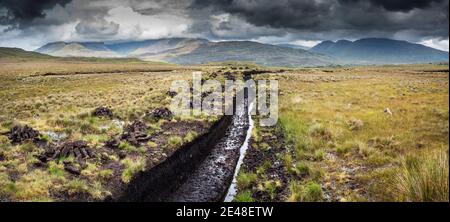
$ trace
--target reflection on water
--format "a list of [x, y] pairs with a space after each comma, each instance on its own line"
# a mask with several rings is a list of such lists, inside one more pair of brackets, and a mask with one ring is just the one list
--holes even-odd
[[[249, 145], [249, 141], [253, 127], [254, 123], [250, 113], [252, 109], [248, 109], [247, 113], [249, 122], [249, 127], [247, 131], [245, 140], [240, 149], [240, 152], [238, 161], [235, 170], [232, 182], [225, 197], [224, 202], [229, 202], [233, 201], [234, 198], [237, 193], [237, 188], [236, 186], [237, 182], [236, 178], [239, 172], [242, 163]], [[249, 107], [253, 107], [253, 103], [251, 103]]]

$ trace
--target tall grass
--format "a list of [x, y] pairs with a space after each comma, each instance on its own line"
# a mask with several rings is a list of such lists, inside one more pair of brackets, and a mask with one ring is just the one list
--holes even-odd
[[404, 159], [395, 179], [397, 190], [399, 193], [399, 197], [401, 201], [425, 202], [438, 202], [449, 201], [449, 160], [448, 151], [444, 151], [436, 151], [420, 157], [418, 156], [409, 156]]

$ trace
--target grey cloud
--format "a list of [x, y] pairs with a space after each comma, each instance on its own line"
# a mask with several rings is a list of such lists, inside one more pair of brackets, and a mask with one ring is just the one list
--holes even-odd
[[[375, 6], [379, 6], [382, 7], [387, 10], [392, 11], [401, 11], [406, 12], [415, 9], [424, 9], [429, 7], [434, 3], [440, 3], [446, 0], [369, 0], [370, 3]], [[343, 3], [348, 3], [353, 4], [357, 2], [361, 2], [363, 0], [339, 0]]]
[[103, 18], [93, 18], [89, 19], [83, 20], [76, 25], [75, 29], [78, 34], [89, 37], [94, 38], [96, 37], [101, 38], [107, 36], [112, 36], [117, 34], [119, 29], [119, 24], [113, 22], [109, 22], [107, 21]]
[[146, 0], [131, 0], [128, 5], [135, 11], [143, 15], [147, 15], [170, 14], [174, 14], [187, 13], [187, 9], [192, 4], [191, 0], [154, 0], [150, 1]]
[[0, 8], [6, 10], [6, 15], [0, 15], [0, 25], [6, 25], [16, 27], [24, 27], [29, 25], [33, 20], [37, 18], [42, 18], [46, 16], [44, 12], [46, 9], [50, 9], [58, 5], [64, 6], [72, 0], [38, 0], [40, 1], [32, 0], [0, 0]]
[[248, 22], [257, 26], [266, 27], [268, 26], [281, 29], [286, 29], [294, 33], [317, 33], [333, 31], [337, 33], [344, 32], [357, 36], [365, 33], [376, 32], [380, 34], [388, 35], [407, 30], [414, 30], [423, 36], [415, 36], [419, 38], [432, 36], [435, 37], [448, 38], [448, 0], [418, 0], [408, 1], [394, 0], [390, 1], [386, 0], [372, 0], [368, 1], [356, 0], [331, 0], [327, 1], [307, 0], [255, 0], [251, 1], [241, 0], [219, 0], [215, 1], [199, 0], [195, 0], [190, 8], [195, 9], [211, 10], [214, 13], [226, 12], [237, 16]]
[[[108, 12], [118, 7], [130, 8], [136, 13], [154, 18], [175, 19], [188, 27], [188, 30], [176, 34], [191, 37], [201, 37], [215, 40], [244, 39], [277, 39], [281, 41], [310, 40], [334, 40], [343, 38], [350, 39], [369, 37], [382, 37], [395, 38], [418, 42], [427, 39], [448, 39], [448, 0], [294, 0], [134, 0], [0, 0], [0, 27], [5, 26], [18, 30], [24, 35], [46, 36], [45, 32], [51, 32], [47, 36], [62, 36], [61, 32], [57, 34], [58, 28], [63, 26], [72, 31], [74, 35], [65, 35], [65, 39], [76, 38], [82, 39], [138, 38], [141, 33], [149, 33], [152, 28], [150, 23], [145, 26], [132, 29], [139, 22], [128, 20], [111, 22]], [[127, 34], [122, 30], [128, 30], [128, 38]]]

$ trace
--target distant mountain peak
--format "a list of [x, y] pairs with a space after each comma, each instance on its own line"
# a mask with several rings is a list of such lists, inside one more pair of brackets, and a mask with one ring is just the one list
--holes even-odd
[[120, 57], [135, 57], [145, 60], [162, 61], [180, 64], [198, 64], [212, 62], [235, 61], [240, 61], [253, 62], [261, 65], [274, 66], [317, 66], [334, 64], [332, 59], [326, 56], [321, 55], [298, 48], [284, 47], [266, 44], [250, 41], [234, 41], [212, 42], [206, 39], [196, 38], [165, 38], [136, 41], [106, 42], [97, 42], [49, 43], [35, 51], [56, 56]]
[[345, 64], [401, 64], [424, 63], [448, 61], [448, 52], [442, 51], [422, 45], [405, 41], [382, 38], [365, 38], [354, 41], [340, 40], [335, 42], [329, 41], [325, 41], [313, 47], [310, 51], [334, 57], [335, 58]]
[[353, 41], [346, 40], [330, 41], [324, 41], [308, 50], [297, 45], [287, 44], [270, 45], [251, 41], [232, 41], [212, 42], [206, 39], [194, 38], [164, 38], [135, 41], [107, 42], [56, 42], [47, 44], [37, 50], [38, 52], [55, 56], [108, 57], [130, 57], [156, 61], [162, 61], [180, 64], [198, 64], [211, 62], [238, 61], [252, 62], [260, 65], [275, 66], [319, 66], [335, 64], [394, 64], [439, 62], [448, 61], [448, 53], [421, 45], [408, 42], [382, 38], [366, 38]]

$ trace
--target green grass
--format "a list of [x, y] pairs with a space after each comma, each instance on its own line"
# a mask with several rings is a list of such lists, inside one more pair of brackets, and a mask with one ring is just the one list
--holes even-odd
[[288, 200], [292, 201], [311, 202], [315, 202], [322, 201], [323, 199], [323, 192], [321, 187], [318, 183], [314, 182], [309, 182], [305, 184], [299, 184], [296, 182], [294, 182], [290, 184], [291, 195]]
[[68, 193], [70, 195], [77, 194], [85, 192], [88, 192], [88, 186], [84, 180], [76, 179], [74, 179], [65, 184], [64, 188]]
[[183, 143], [183, 139], [179, 136], [171, 136], [168, 138], [167, 145], [171, 148], [173, 148], [181, 146]]
[[449, 202], [449, 160], [448, 151], [429, 152], [423, 156], [408, 156], [402, 161], [401, 165], [396, 173], [395, 185], [395, 190], [397, 190], [401, 201], [426, 202], [436, 201]]
[[113, 171], [109, 169], [105, 169], [98, 172], [98, 177], [103, 180], [107, 180], [110, 179], [113, 175]]
[[239, 192], [235, 197], [233, 201], [236, 202], [254, 202], [254, 200], [252, 196], [252, 192], [250, 190], [246, 190], [242, 192]]
[[257, 175], [252, 173], [250, 173], [240, 172], [237, 177], [237, 187], [242, 190], [248, 188], [254, 183], [255, 183], [257, 179]]
[[197, 133], [193, 131], [189, 131], [184, 138], [184, 141], [189, 142], [193, 141], [198, 135]]
[[56, 58], [51, 56], [35, 52], [27, 51], [24, 50], [19, 48], [10, 48], [0, 47], [0, 59], [6, 59], [4, 58], [15, 59], [49, 59]]
[[132, 145], [128, 142], [127, 141], [123, 141], [119, 144], [118, 148], [127, 152], [132, 152], [136, 151], [136, 147]]
[[128, 183], [131, 181], [135, 174], [145, 169], [146, 161], [144, 158], [138, 157], [135, 159], [133, 159], [127, 158], [121, 161], [125, 168], [121, 176], [121, 178], [124, 183]]
[[[384, 192], [383, 188], [392, 191], [394, 187], [390, 178], [397, 177], [411, 182], [409, 190], [419, 196], [423, 196], [420, 179], [414, 180], [398, 176], [397, 167], [405, 156], [420, 156], [448, 149], [448, 73], [439, 73], [425, 74], [424, 70], [449, 69], [445, 66], [423, 65], [409, 66], [336, 68], [332, 75], [311, 69], [292, 71], [282, 74], [260, 75], [256, 78], [265, 79], [270, 78], [279, 80], [279, 87], [282, 91], [279, 107], [280, 115], [279, 121], [288, 143], [293, 147], [293, 154], [285, 156], [283, 161], [288, 171], [294, 175], [300, 175], [301, 170], [308, 172], [304, 166], [309, 166], [309, 174], [304, 173], [303, 179], [320, 185], [322, 189], [336, 194], [326, 201], [377, 200], [403, 200], [414, 199], [422, 201], [442, 200], [438, 195], [429, 195], [429, 199], [424, 198], [400, 197], [405, 195], [400, 192]], [[297, 195], [293, 194], [293, 200], [303, 200], [301, 193], [307, 189], [294, 180], [290, 191], [300, 193]], [[440, 164], [429, 164], [431, 169], [448, 176], [448, 171]], [[350, 179], [360, 187], [357, 191], [346, 188]], [[433, 173], [426, 167], [422, 167], [419, 171]], [[392, 115], [383, 112], [387, 107], [391, 110]], [[334, 189], [329, 185], [334, 183]], [[309, 201], [314, 199], [304, 197]], [[295, 168], [302, 165], [301, 169]]]

